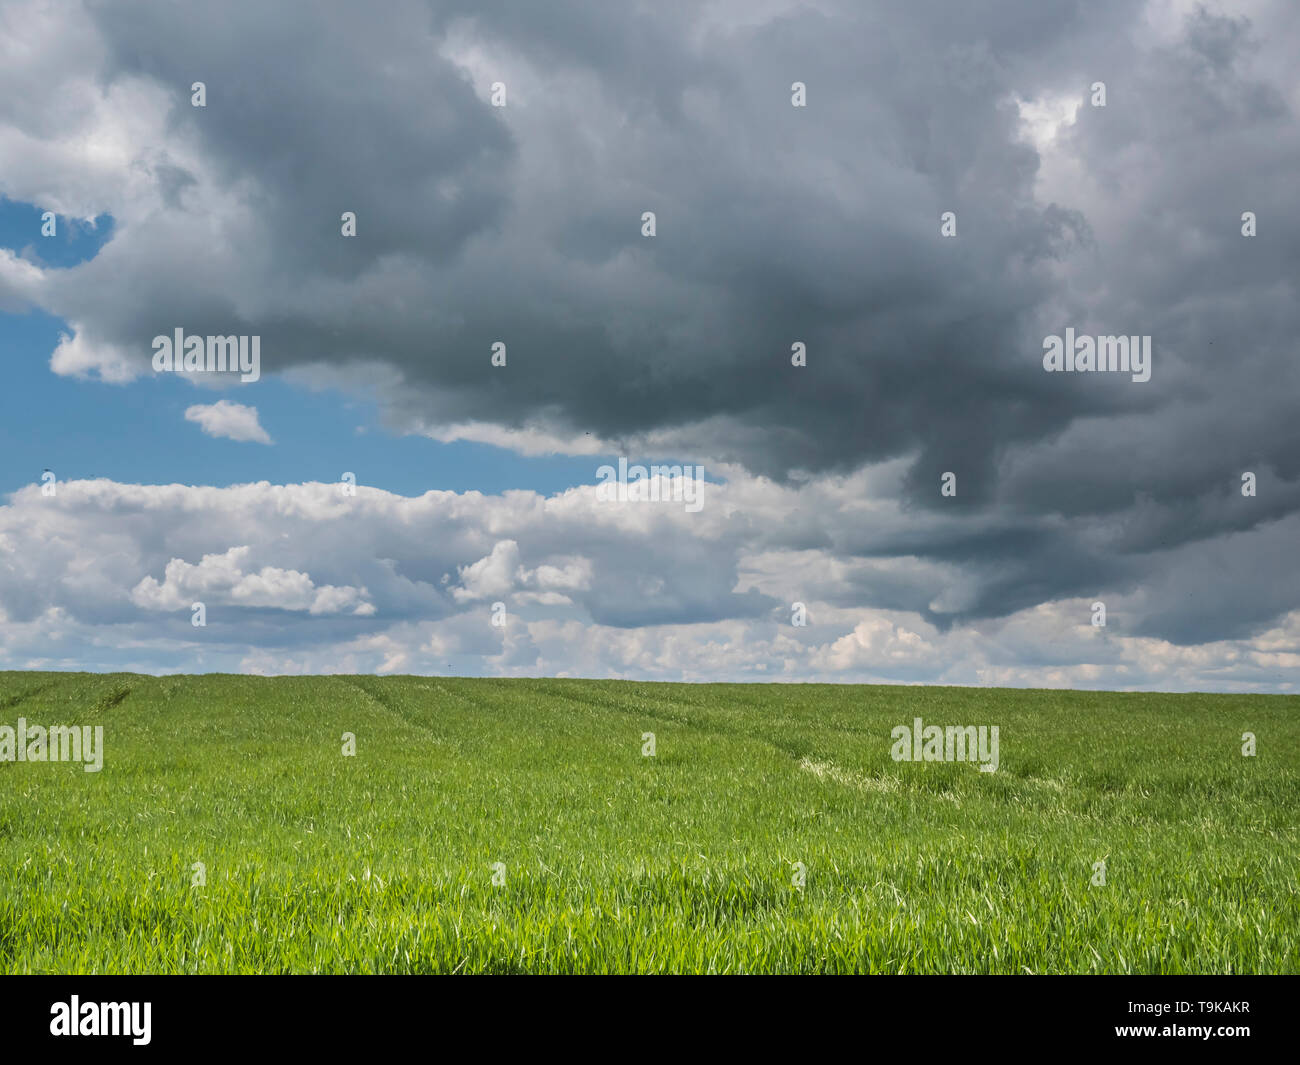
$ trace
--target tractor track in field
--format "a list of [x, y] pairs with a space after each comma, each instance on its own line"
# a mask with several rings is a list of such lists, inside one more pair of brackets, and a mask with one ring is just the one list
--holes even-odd
[[18, 706], [38, 695], [57, 687], [56, 683], [50, 682], [35, 687], [27, 691], [0, 699], [0, 711], [7, 710]]
[[[804, 752], [793, 749], [759, 733], [737, 729], [730, 729], [705, 725], [695, 721], [670, 716], [651, 710], [630, 707], [582, 698], [564, 691], [546, 693], [548, 697], [561, 699], [579, 705], [612, 711], [628, 717], [634, 717], [688, 728], [703, 734], [748, 741], [768, 746], [796, 761], [804, 756]], [[663, 700], [655, 700], [661, 706], [665, 705]]]
[[373, 703], [407, 727], [422, 733], [432, 742], [441, 746], [455, 745], [436, 733], [429, 726], [417, 723], [395, 706], [391, 697], [372, 690], [361, 682], [360, 678], [348, 677], [343, 679], [346, 686], [360, 692]]

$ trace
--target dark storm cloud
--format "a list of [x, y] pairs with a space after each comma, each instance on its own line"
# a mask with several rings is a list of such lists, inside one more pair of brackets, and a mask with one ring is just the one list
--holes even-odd
[[[510, 155], [510, 139], [493, 114], [480, 106], [463, 74], [435, 55], [428, 20], [418, 6], [395, 4], [380, 18], [356, 6], [189, 5], [113, 3], [93, 9], [120, 75], [146, 75], [171, 88], [178, 97], [173, 119], [199, 138], [215, 178], [225, 183], [254, 182], [254, 200], [279, 269], [354, 275], [385, 254], [408, 254], [434, 263], [454, 257], [471, 235], [498, 218], [507, 199], [503, 168]], [[339, 217], [345, 208], [365, 216], [365, 247], [360, 256], [339, 240]], [[192, 108], [190, 85], [201, 80], [212, 94], [212, 107]]]
[[[249, 184], [271, 270], [281, 277], [356, 276], [400, 254], [424, 305], [376, 305], [342, 323], [304, 308], [245, 324], [262, 332], [269, 367], [365, 357], [389, 360], [404, 376], [403, 414], [429, 422], [454, 416], [518, 426], [545, 411], [558, 425], [619, 438], [721, 417], [767, 430], [718, 456], [779, 477], [791, 468], [842, 469], [921, 447], [924, 485], [960, 443], [968, 464], [967, 492], [986, 494], [998, 444], [1037, 437], [1069, 417], [1074, 400], [1026, 370], [1024, 318], [1047, 294], [1041, 265], [1067, 251], [1083, 228], [1081, 215], [1032, 203], [1035, 154], [1018, 141], [1007, 61], [1054, 44], [1061, 48], [1072, 20], [1043, 18], [1038, 4], [994, 7], [949, 21], [929, 11], [892, 15], [793, 13], [756, 28], [715, 28], [696, 41], [689, 8], [625, 11], [589, 5], [401, 7], [377, 21], [350, 9], [274, 14], [237, 5], [205, 13], [163, 5], [114, 5], [96, 10], [120, 74], [147, 74], [176, 91], [175, 122], [195, 131], [215, 181]], [[577, 87], [546, 83], [518, 102], [515, 123], [537, 122], [522, 160], [500, 112], [475, 95], [467, 76], [436, 52], [442, 34], [458, 26], [487, 52], [499, 47], [546, 72], [566, 63], [588, 80]], [[209, 313], [189, 299], [178, 309], [197, 325], [228, 320], [231, 308], [212, 292]], [[495, 338], [515, 349], [507, 383], [492, 375], [482, 354]], [[126, 310], [114, 333], [122, 344], [156, 330]], [[963, 239], [941, 241], [937, 215], [957, 210]], [[811, 372], [793, 372], [788, 355], [795, 339], [810, 346]], [[806, 111], [789, 106], [790, 82], [808, 81], [813, 103]], [[361, 238], [338, 238], [340, 209], [357, 211]], [[211, 105], [189, 108], [188, 85], [206, 80]], [[658, 213], [659, 236], [640, 237], [641, 211]], [[565, 135], [595, 144], [566, 157]], [[591, 273], [619, 261], [622, 268], [595, 284]], [[463, 254], [475, 235], [484, 238], [478, 259]]]

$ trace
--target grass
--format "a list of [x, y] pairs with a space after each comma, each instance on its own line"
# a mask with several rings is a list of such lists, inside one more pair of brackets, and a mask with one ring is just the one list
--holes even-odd
[[[783, 972], [1210, 972], [1300, 972], [1300, 696], [1139, 694], [878, 686], [686, 685], [572, 680], [108, 675], [0, 672], [0, 724], [103, 724], [106, 754], [102, 773], [65, 763], [0, 763], [0, 972]], [[929, 724], [998, 724], [1001, 769], [982, 774], [969, 764], [893, 762], [889, 730], [920, 715]], [[1244, 731], [1259, 737], [1256, 757], [1241, 756]], [[642, 757], [642, 732], [656, 733], [657, 756]], [[341, 756], [343, 732], [356, 734], [356, 756]], [[193, 862], [205, 863], [206, 886], [192, 887]], [[1106, 885], [1093, 886], [1094, 862], [1106, 861]], [[802, 891], [791, 885], [797, 861], [807, 869]]]

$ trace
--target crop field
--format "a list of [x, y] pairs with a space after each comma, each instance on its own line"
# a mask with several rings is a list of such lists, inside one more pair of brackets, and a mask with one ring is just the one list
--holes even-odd
[[[0, 972], [36, 973], [1071, 972], [1300, 972], [1300, 697], [873, 686], [652, 684], [617, 681], [330, 677], [165, 676], [0, 672], [0, 726], [102, 726], [102, 770], [71, 761], [0, 761]], [[1000, 749], [995, 773], [968, 762], [894, 760], [891, 729], [925, 725], [998, 726]]]

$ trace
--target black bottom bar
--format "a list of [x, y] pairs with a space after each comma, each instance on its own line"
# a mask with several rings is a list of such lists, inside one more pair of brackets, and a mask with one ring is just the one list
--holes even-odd
[[1295, 1049], [1297, 981], [1295, 977], [879, 977], [855, 980], [734, 979], [690, 991], [666, 981], [583, 980], [578, 987], [555, 979], [495, 981], [409, 977], [36, 976], [2, 978], [4, 1050], [96, 1054], [113, 1044], [128, 1052], [263, 1050], [372, 1054], [415, 1044], [450, 1049], [449, 1037], [465, 1036], [474, 1055], [519, 1050], [637, 1047], [671, 1053], [776, 1040], [812, 1054], [849, 1039], [861, 1048], [1026, 1050], [1058, 1048], [1183, 1055], [1248, 1056]]

